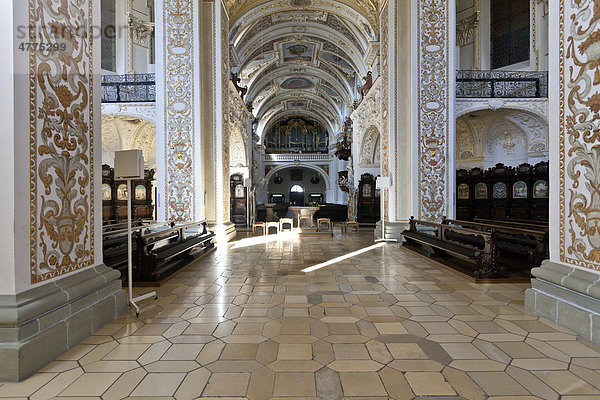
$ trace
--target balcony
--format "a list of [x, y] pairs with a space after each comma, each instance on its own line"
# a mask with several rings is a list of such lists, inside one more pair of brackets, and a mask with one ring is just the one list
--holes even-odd
[[332, 154], [311, 154], [263, 154], [263, 160], [267, 162], [309, 162], [316, 161], [329, 162], [335, 158]]
[[128, 75], [102, 75], [102, 103], [131, 103], [156, 102], [156, 83], [155, 74], [132, 74]]
[[548, 72], [514, 71], [463, 71], [457, 71], [456, 84], [456, 98], [503, 98], [540, 99], [548, 97]]

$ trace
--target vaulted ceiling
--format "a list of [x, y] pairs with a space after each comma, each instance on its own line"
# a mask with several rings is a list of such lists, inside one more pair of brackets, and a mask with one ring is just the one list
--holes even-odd
[[241, 85], [249, 87], [246, 102], [252, 104], [255, 116], [260, 120], [258, 131], [259, 136], [277, 119], [292, 115], [299, 115], [320, 121], [334, 137], [348, 114], [356, 97], [356, 86], [362, 84], [361, 79], [369, 71], [369, 63], [375, 53], [373, 49], [379, 39], [378, 24], [378, 0], [343, 1], [335, 0], [257, 0], [251, 1], [229, 0], [231, 59], [232, 69], [241, 79]]

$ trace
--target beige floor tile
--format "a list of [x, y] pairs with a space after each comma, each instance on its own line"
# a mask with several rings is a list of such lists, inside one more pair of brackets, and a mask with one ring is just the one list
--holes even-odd
[[109, 353], [102, 359], [106, 360], [136, 360], [151, 346], [148, 344], [121, 344]]
[[[305, 275], [300, 269], [372, 245], [372, 233], [338, 235], [329, 238], [285, 239], [238, 248], [234, 245], [196, 260], [158, 289], [160, 301], [144, 303], [140, 319], [128, 316], [117, 319], [46, 367], [43, 372], [24, 383], [0, 385], [0, 397], [30, 396], [30, 400], [46, 400], [64, 393], [74, 399], [96, 398], [179, 399], [205, 398], [302, 400], [336, 398], [350, 400], [410, 399], [418, 395], [424, 398], [509, 399], [555, 399], [561, 392], [563, 400], [591, 400], [600, 397], [600, 388], [594, 386], [600, 375], [600, 353], [578, 340], [573, 333], [522, 308], [525, 284], [476, 284], [396, 246], [387, 246]], [[150, 289], [135, 289], [142, 294]]]
[[210, 377], [206, 386], [203, 392], [203, 396], [216, 396], [220, 397], [233, 396], [243, 396], [246, 394], [248, 383], [250, 377], [250, 373], [213, 373]]
[[313, 373], [277, 373], [275, 376], [274, 396], [278, 397], [285, 396], [291, 396], [295, 397], [304, 396], [316, 396], [315, 378]]
[[575, 395], [598, 394], [598, 390], [571, 372], [569, 371], [534, 371], [533, 373], [544, 382], [562, 395]]
[[379, 363], [372, 360], [337, 360], [327, 365], [329, 368], [335, 371], [342, 372], [361, 372], [378, 371], [384, 367], [384, 365]]
[[455, 392], [448, 382], [447, 382], [442, 374], [435, 372], [406, 372], [405, 377], [415, 395], [429, 395], [433, 396], [450, 395], [455, 395]]
[[16, 383], [7, 383], [0, 386], [0, 397], [14, 397], [29, 396], [35, 392], [58, 375], [57, 373], [39, 373], [22, 382]]
[[441, 345], [446, 352], [455, 360], [466, 359], [486, 359], [488, 358], [471, 343], [443, 343]]
[[203, 344], [173, 344], [166, 352], [161, 358], [161, 360], [170, 361], [177, 360], [181, 361], [190, 360], [195, 360], [204, 346]]
[[420, 359], [424, 360], [428, 358], [420, 346], [416, 343], [388, 343], [386, 345], [390, 353], [394, 359], [411, 360], [416, 360]]
[[349, 372], [345, 373], [340, 373], [340, 377], [342, 385], [344, 396], [348, 397], [353, 396], [387, 396], [387, 392], [383, 384], [379, 375], [375, 372]]
[[120, 376], [102, 396], [103, 400], [117, 400], [129, 396], [136, 387], [143, 379], [147, 373], [143, 368], [137, 368], [137, 369], [127, 372]]
[[280, 344], [278, 351], [277, 359], [282, 360], [312, 360], [312, 344]]
[[530, 393], [520, 385], [520, 384], [507, 374], [503, 372], [471, 372], [469, 374], [478, 385], [489, 395], [503, 396], [514, 395], [529, 395]]
[[59, 394], [62, 396], [100, 396], [120, 377], [120, 373], [85, 373], [63, 391]]
[[131, 394], [132, 397], [143, 396], [172, 396], [175, 392], [185, 377], [185, 373], [148, 373]]
[[335, 359], [339, 360], [356, 359], [369, 359], [370, 357], [366, 348], [363, 344], [353, 344], [339, 343], [337, 344], [333, 344], [333, 348]]
[[408, 333], [403, 325], [399, 322], [392, 322], [388, 323], [374, 323], [375, 327], [380, 334], [408, 334]]

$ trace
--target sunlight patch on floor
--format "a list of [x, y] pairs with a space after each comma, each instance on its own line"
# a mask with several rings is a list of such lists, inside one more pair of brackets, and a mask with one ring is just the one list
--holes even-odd
[[353, 252], [347, 254], [316, 265], [307, 268], [302, 270], [302, 272], [308, 273], [342, 261], [356, 256], [378, 248], [385, 246], [385, 243], [379, 243]]
[[247, 238], [232, 242], [229, 243], [232, 249], [237, 249], [249, 247], [257, 245], [270, 243], [280, 241], [291, 241], [299, 239], [299, 234], [296, 232], [280, 232], [279, 234], [271, 235], [266, 235]]

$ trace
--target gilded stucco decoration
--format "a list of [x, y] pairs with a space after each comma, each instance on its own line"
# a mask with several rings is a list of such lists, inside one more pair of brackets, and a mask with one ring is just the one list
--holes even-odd
[[253, 118], [252, 114], [248, 111], [243, 101], [231, 82], [229, 85], [229, 102], [230, 118], [229, 122], [230, 128], [230, 167], [248, 167], [248, 159], [247, 155], [248, 149], [248, 131], [249, 125]]
[[444, 215], [452, 215], [449, 207], [451, 203], [450, 172], [448, 167], [449, 159], [449, 139], [451, 132], [451, 77], [448, 72], [455, 66], [448, 66], [451, 50], [449, 18], [450, 13], [455, 13], [455, 9], [450, 9], [450, 2], [443, 0], [417, 0], [417, 49], [419, 56], [417, 61], [418, 89], [417, 111], [418, 127], [417, 141], [418, 149], [416, 170], [418, 174], [417, 182], [418, 215], [420, 219], [439, 221]]
[[[221, 82], [222, 120], [222, 151], [223, 157], [222, 161], [223, 175], [224, 179], [230, 176], [229, 169], [230, 171], [230, 139], [229, 90], [230, 76], [229, 43], [227, 39], [229, 36], [229, 21], [227, 11], [223, 2], [218, 2], [221, 9], [221, 19], [220, 23], [221, 33], [221, 54], [222, 58], [221, 73]], [[222, 209], [223, 221], [228, 221], [230, 217], [230, 190], [228, 185], [223, 185], [222, 191], [223, 193], [223, 200]]]
[[559, 144], [560, 150], [559, 163], [560, 189], [559, 196], [560, 214], [559, 248], [561, 261], [587, 268], [600, 270], [600, 93], [598, 89], [600, 82], [600, 2], [589, 0], [558, 0], [559, 4], [559, 108]]
[[379, 167], [380, 161], [378, 157], [381, 145], [380, 140], [380, 133], [376, 125], [371, 125], [366, 131], [363, 136], [359, 151], [360, 151], [358, 161], [360, 167]]
[[[375, 145], [381, 146], [382, 117], [381, 104], [381, 78], [376, 80], [374, 84], [356, 110], [352, 113], [354, 143], [356, 143], [356, 149], [358, 165], [361, 167], [373, 166], [372, 161], [375, 154]], [[364, 149], [369, 146], [369, 150]]]
[[94, 207], [94, 103], [92, 87], [93, 83], [93, 0], [53, 0], [39, 1], [29, 0], [29, 25], [36, 30], [31, 32], [30, 42], [57, 43], [66, 45], [66, 50], [59, 52], [40, 50], [29, 52], [29, 78], [30, 124], [29, 134], [30, 156], [30, 247], [31, 283], [35, 284], [94, 264], [94, 226], [95, 222]]
[[164, 42], [165, 54], [164, 58], [165, 72], [165, 101], [166, 107], [164, 111], [165, 125], [164, 135], [166, 168], [165, 190], [166, 196], [166, 220], [181, 222], [195, 220], [195, 199], [194, 184], [195, 168], [193, 160], [195, 144], [194, 135], [195, 118], [193, 104], [194, 95], [193, 76], [195, 55], [193, 43], [194, 31], [194, 0], [164, 0]]
[[141, 118], [119, 115], [102, 115], [102, 160], [103, 164], [114, 165], [114, 151], [134, 149], [142, 149], [146, 168], [151, 169], [156, 169], [156, 126], [152, 123]]

